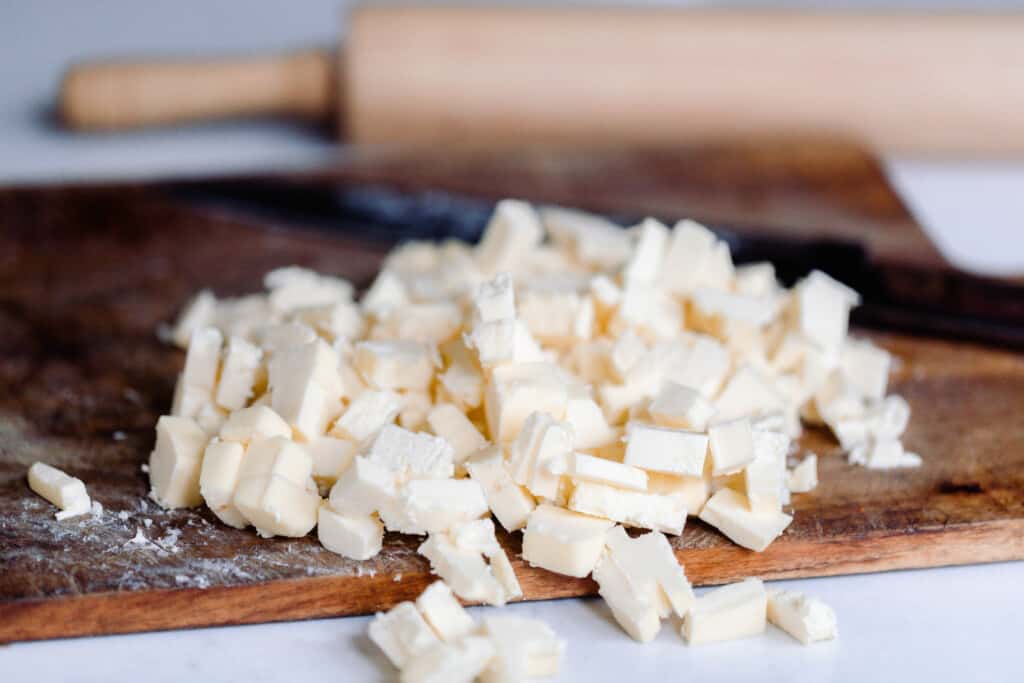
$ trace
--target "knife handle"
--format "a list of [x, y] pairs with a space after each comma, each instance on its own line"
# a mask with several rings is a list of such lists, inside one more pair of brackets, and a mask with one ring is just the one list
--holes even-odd
[[328, 119], [334, 110], [336, 75], [334, 56], [326, 51], [306, 51], [278, 55], [241, 59], [87, 63], [72, 66], [65, 75], [61, 88], [59, 108], [63, 120], [71, 127], [82, 130], [111, 130], [196, 121], [259, 116], [289, 116], [307, 119]]

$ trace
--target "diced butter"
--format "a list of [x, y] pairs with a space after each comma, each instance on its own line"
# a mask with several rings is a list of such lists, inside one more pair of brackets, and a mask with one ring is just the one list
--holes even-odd
[[507, 273], [498, 273], [493, 279], [480, 284], [477, 288], [473, 298], [473, 308], [477, 321], [484, 323], [515, 318], [516, 314], [514, 289], [511, 276]]
[[217, 382], [219, 370], [223, 337], [220, 331], [211, 327], [195, 329], [190, 340], [181, 379], [185, 385], [204, 392], [208, 395], [212, 395]]
[[298, 485], [281, 476], [272, 475], [265, 477], [241, 478], [232, 502], [245, 518], [249, 520], [263, 537], [275, 536], [304, 537], [317, 523], [317, 515], [321, 500], [315, 489]]
[[272, 409], [264, 405], [256, 405], [233, 412], [221, 427], [219, 435], [222, 440], [246, 443], [275, 437], [292, 438], [292, 430], [288, 423]]
[[234, 441], [224, 441], [214, 438], [206, 447], [203, 456], [200, 477], [200, 492], [207, 505], [222, 522], [237, 528], [245, 528], [249, 523], [233, 504], [233, 496], [238, 480], [245, 449], [242, 444]]
[[528, 416], [535, 412], [545, 412], [557, 420], [563, 419], [568, 398], [566, 386], [557, 367], [546, 363], [525, 363], [495, 368], [488, 383], [484, 401], [488, 430], [492, 441], [503, 443], [513, 440], [522, 428]]
[[409, 300], [406, 288], [400, 276], [387, 268], [379, 272], [373, 283], [363, 296], [360, 303], [363, 310], [370, 314], [378, 316], [384, 314], [391, 309], [407, 304]]
[[36, 462], [28, 470], [28, 482], [31, 490], [59, 508], [56, 518], [60, 520], [89, 513], [91, 509], [91, 501], [84, 484], [80, 479], [73, 477], [58, 469], [41, 462]]
[[669, 239], [669, 231], [667, 227], [653, 218], [646, 218], [636, 229], [636, 241], [631, 255], [623, 269], [623, 278], [627, 283], [636, 282], [647, 284], [653, 284], [658, 278], [661, 271], [662, 263], [665, 258], [666, 246]]
[[513, 531], [524, 528], [531, 513], [536, 506], [534, 499], [526, 490], [514, 481], [506, 468], [500, 447], [493, 447], [484, 450], [466, 461], [466, 467], [471, 478], [482, 485], [490, 510], [506, 530]]
[[526, 487], [533, 495], [551, 500], [557, 497], [560, 477], [565, 471], [567, 461], [572, 452], [573, 436], [571, 428], [566, 424], [552, 419], [550, 415], [542, 412], [534, 412], [526, 420], [521, 431], [512, 445], [508, 464], [511, 475], [517, 483]]
[[296, 266], [291, 266], [275, 269], [264, 276], [264, 285], [270, 292], [269, 301], [276, 310], [289, 311], [303, 307], [325, 305], [340, 302], [350, 301], [354, 290], [352, 284], [340, 278], [322, 275], [314, 271]]
[[257, 327], [254, 335], [263, 351], [271, 355], [281, 351], [285, 351], [296, 347], [315, 342], [317, 338], [315, 330], [305, 323], [292, 322], [269, 324]]
[[444, 581], [435, 581], [426, 588], [415, 601], [416, 607], [443, 642], [455, 642], [468, 635], [476, 628], [472, 618], [455, 597], [452, 591]]
[[676, 496], [680, 499], [688, 515], [693, 516], [698, 516], [710, 494], [709, 480], [703, 477], [681, 476], [653, 472], [648, 474], [648, 492], [665, 496]]
[[706, 430], [708, 423], [715, 415], [717, 409], [699, 391], [670, 381], [666, 381], [650, 405], [648, 411], [656, 424], [666, 427], [691, 430], [702, 432]]
[[902, 443], [897, 439], [872, 440], [858, 445], [849, 453], [849, 461], [854, 464], [864, 465], [870, 469], [890, 469], [919, 467], [922, 461], [919, 455], [905, 451]]
[[481, 677], [481, 683], [515, 683], [524, 679], [552, 677], [558, 675], [566, 645], [547, 624], [539, 620], [513, 616], [489, 616], [484, 619], [483, 631], [495, 646], [496, 654], [490, 666]]
[[749, 365], [744, 365], [732, 376], [715, 401], [717, 412], [715, 421], [725, 421], [782, 411], [785, 407], [785, 401], [762, 374]]
[[378, 554], [382, 546], [384, 527], [380, 520], [370, 515], [344, 515], [332, 510], [328, 503], [323, 503], [318, 510], [317, 532], [320, 543], [330, 551], [354, 560], [366, 560]]
[[[507, 586], [500, 581], [486, 561], [482, 552], [478, 549], [458, 547], [449, 534], [444, 532], [434, 532], [429, 535], [427, 540], [417, 550], [430, 561], [432, 570], [448, 584], [454, 593], [465, 600], [488, 603], [494, 605], [502, 605], [516, 595], [510, 593]], [[513, 588], [518, 589], [518, 582]]]
[[424, 433], [415, 433], [394, 425], [386, 425], [378, 434], [366, 454], [367, 459], [395, 473], [400, 481], [411, 479], [442, 479], [452, 477], [454, 472], [453, 449], [445, 439]]
[[738, 545], [760, 552], [782, 533], [792, 520], [791, 516], [780, 512], [752, 512], [745, 496], [729, 488], [722, 488], [710, 498], [699, 515], [700, 519], [716, 528]]
[[487, 441], [479, 431], [460, 409], [452, 404], [442, 403], [434, 406], [427, 415], [426, 420], [431, 430], [436, 435], [444, 439], [452, 446], [454, 463], [458, 469], [467, 458], [487, 445]]
[[471, 683], [481, 675], [494, 658], [496, 649], [491, 640], [481, 636], [469, 636], [457, 641], [439, 643], [410, 658], [401, 674], [401, 683]]
[[800, 593], [780, 590], [769, 590], [767, 594], [767, 617], [770, 623], [774, 624], [805, 645], [818, 641], [833, 639], [838, 636], [836, 618], [833, 609], [821, 601], [804, 595]]
[[794, 287], [794, 293], [796, 305], [797, 325], [802, 334], [823, 349], [839, 348], [846, 336], [850, 309], [860, 303], [860, 296], [853, 290], [820, 271], [814, 270]]
[[240, 337], [234, 336], [229, 339], [224, 358], [220, 379], [215, 396], [217, 404], [224, 408], [237, 411], [245, 407], [252, 395], [261, 369], [262, 352], [259, 348]]
[[323, 436], [306, 443], [305, 447], [311, 456], [313, 468], [312, 472], [313, 476], [318, 483], [327, 486], [332, 486], [343, 472], [349, 467], [355, 455], [356, 446], [354, 442], [327, 436]]
[[544, 230], [533, 207], [524, 201], [506, 199], [498, 202], [475, 252], [475, 261], [481, 272], [489, 276], [503, 271], [514, 272], [520, 263], [544, 238]]
[[818, 482], [817, 471], [817, 455], [813, 453], [809, 453], [800, 463], [789, 472], [787, 485], [789, 490], [794, 493], [801, 493], [808, 492], [816, 488]]
[[640, 642], [648, 642], [656, 637], [661, 627], [661, 616], [658, 604], [660, 597], [655, 586], [651, 586], [630, 576], [620, 562], [626, 558], [606, 551], [593, 570], [593, 578], [599, 587], [599, 593], [608, 605], [615, 619], [631, 638]]
[[597, 517], [601, 517], [631, 526], [661, 531], [678, 535], [682, 533], [687, 514], [687, 508], [684, 500], [678, 496], [632, 491], [592, 482], [579, 482], [573, 489], [567, 506], [572, 510]]
[[742, 418], [710, 426], [708, 433], [708, 441], [712, 465], [712, 475], [719, 476], [734, 473], [753, 463], [755, 458], [753, 435], [749, 419]]
[[388, 529], [410, 534], [420, 534], [446, 530], [460, 523], [478, 519], [489, 512], [483, 490], [479, 483], [470, 479], [414, 479], [401, 486], [395, 506], [381, 510], [382, 517]]
[[197, 293], [195, 297], [188, 303], [179, 316], [171, 332], [171, 341], [181, 349], [187, 349], [191, 338], [196, 329], [212, 326], [215, 320], [217, 308], [217, 299], [210, 290], [204, 289]]
[[766, 627], [767, 609], [767, 596], [763, 583], [757, 579], [747, 579], [741, 582], [720, 587], [704, 594], [697, 599], [683, 621], [682, 635], [690, 645], [694, 645], [748, 637], [763, 633]]
[[195, 421], [188, 418], [172, 416], [163, 416], [158, 420], [156, 430], [157, 434], [156, 443], [149, 460], [151, 495], [159, 504], [167, 508], [192, 507], [202, 504], [199, 483], [203, 450], [209, 440], [209, 436]]
[[589, 392], [578, 392], [570, 388], [565, 410], [564, 420], [573, 430], [573, 446], [578, 449], [588, 449], [603, 446], [616, 441], [618, 437], [618, 430], [611, 428], [606, 419], [599, 405], [589, 396]]
[[531, 564], [557, 573], [583, 578], [592, 571], [603, 551], [605, 534], [614, 524], [609, 521], [571, 511], [547, 504], [536, 507], [531, 515], [523, 536], [522, 558]]
[[871, 400], [880, 400], [884, 399], [892, 359], [889, 353], [866, 340], [848, 340], [842, 346], [839, 358], [839, 368], [843, 378], [865, 398]]
[[624, 460], [625, 464], [653, 471], [680, 475], [699, 476], [703, 475], [705, 459], [708, 451], [709, 439], [707, 435], [683, 430], [665, 428], [631, 421], [627, 428], [627, 445]]
[[402, 407], [402, 401], [398, 395], [389, 391], [366, 391], [353, 401], [331, 428], [330, 435], [338, 438], [349, 439], [358, 443], [363, 443], [373, 438], [387, 425], [394, 422]]
[[377, 613], [368, 630], [369, 639], [380, 648], [394, 666], [401, 669], [413, 658], [441, 642], [412, 602], [400, 602], [387, 613]]
[[361, 456], [356, 456], [349, 467], [343, 472], [332, 488], [330, 494], [330, 503], [332, 508], [339, 513], [358, 516], [365, 516], [393, 508], [396, 503], [395, 473], [382, 465]]
[[355, 344], [354, 363], [356, 369], [371, 387], [383, 390], [427, 390], [433, 378], [435, 369], [435, 360], [431, 348], [424, 344], [410, 341], [366, 341]]
[[575, 452], [569, 460], [566, 475], [577, 481], [586, 481], [609, 485], [636, 491], [647, 491], [648, 474], [641, 469], [622, 463]]
[[338, 366], [338, 357], [326, 343], [319, 340], [276, 353], [269, 363], [269, 386], [272, 393], [271, 406], [305, 441], [324, 435], [326, 429], [328, 413], [328, 401], [340, 397], [342, 390]]
[[745, 493], [752, 510], [756, 512], [775, 512], [781, 509], [783, 493], [786, 487], [786, 472], [785, 459], [791, 440], [785, 435], [774, 431], [752, 430], [755, 458], [743, 471], [745, 489]]

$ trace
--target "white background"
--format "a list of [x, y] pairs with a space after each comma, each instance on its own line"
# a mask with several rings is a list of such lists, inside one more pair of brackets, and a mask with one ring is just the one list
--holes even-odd
[[[236, 124], [121, 136], [74, 137], [54, 129], [47, 116], [61, 69], [71, 60], [91, 56], [244, 52], [332, 43], [339, 31], [339, 3], [328, 0], [245, 2], [241, 0], [59, 2], [39, 0], [0, 4], [0, 184], [297, 167], [330, 159], [332, 146], [315, 132], [276, 124]], [[1023, 681], [1024, 667], [1020, 638], [1024, 631], [1024, 563], [1006, 564], [781, 582], [824, 599], [837, 610], [841, 639], [805, 648], [774, 629], [756, 639], [689, 648], [668, 621], [654, 644], [636, 645], [617, 628], [600, 599], [570, 600], [509, 606], [508, 610], [546, 619], [569, 644], [561, 681], [852, 681], [923, 680]], [[390, 680], [394, 673], [365, 637], [366, 617], [22, 644], [0, 647], [0, 683], [31, 681], [173, 681]], [[1024, 160], [1000, 162], [888, 159], [889, 174], [923, 224], [951, 260], [972, 270], [1024, 274]], [[965, 3], [904, 2], [902, 6], [969, 6]], [[885, 2], [843, 2], [847, 6], [882, 6]], [[990, 2], [986, 6], [1018, 7], [1014, 2]]]

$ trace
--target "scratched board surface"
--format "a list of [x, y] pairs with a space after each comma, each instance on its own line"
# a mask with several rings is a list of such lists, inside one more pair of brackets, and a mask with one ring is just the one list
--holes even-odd
[[[0, 641], [365, 613], [416, 595], [429, 582], [428, 563], [415, 552], [421, 538], [389, 534], [380, 556], [360, 563], [324, 551], [314, 539], [269, 539], [223, 526], [205, 509], [164, 511], [149, 500], [145, 472], [156, 417], [167, 411], [183, 354], [158, 342], [156, 332], [199, 287], [208, 286], [223, 296], [257, 290], [264, 271], [293, 262], [367, 283], [388, 246], [362, 237], [303, 230], [182, 202], [157, 185], [0, 189]], [[692, 518], [674, 545], [693, 581], [712, 584], [747, 576], [806, 576], [1024, 558], [1024, 356], [981, 346], [874, 332], [869, 335], [901, 358], [891, 382], [915, 410], [905, 444], [926, 459], [922, 469], [880, 473], [848, 465], [830, 436], [809, 429], [801, 445], [821, 454], [819, 488], [794, 498], [795, 521], [782, 537], [762, 554], [740, 549]], [[415, 165], [365, 164], [336, 174], [343, 181], [435, 184], [493, 197], [514, 194], [614, 211], [700, 216], [791, 236], [822, 230], [863, 235], [871, 248], [888, 258], [910, 260], [915, 267], [945, 268], [868, 157], [857, 148], [837, 143], [769, 145], [749, 143], [681, 151], [677, 157], [618, 157], [614, 176], [646, 176], [649, 181], [625, 191], [592, 164], [579, 166], [539, 156], [503, 173], [495, 165], [435, 167], [433, 177]], [[102, 511], [57, 523], [52, 505], [28, 491], [25, 470], [38, 459], [83, 478]], [[528, 600], [593, 593], [594, 584], [530, 568], [518, 558], [518, 537], [504, 537]]]

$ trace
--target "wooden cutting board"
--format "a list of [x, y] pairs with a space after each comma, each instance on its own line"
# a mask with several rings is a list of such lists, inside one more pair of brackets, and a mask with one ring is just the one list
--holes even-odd
[[[265, 270], [292, 262], [367, 283], [388, 246], [347, 235], [292, 229], [174, 200], [161, 185], [29, 188], [0, 191], [0, 642], [368, 613], [416, 596], [430, 580], [427, 563], [415, 553], [420, 538], [389, 534], [382, 555], [362, 563], [323, 551], [314, 538], [266, 540], [222, 525], [205, 509], [165, 511], [151, 503], [142, 467], [152, 446], [156, 418], [167, 411], [183, 354], [158, 342], [155, 329], [172, 318], [195, 289], [210, 285], [221, 295], [256, 291]], [[821, 454], [819, 488], [794, 498], [795, 521], [763, 554], [740, 549], [699, 521], [690, 520], [674, 546], [691, 579], [702, 585], [755, 575], [770, 579], [1024, 559], [1024, 355], [974, 345], [873, 332], [869, 335], [900, 358], [891, 384], [915, 410], [905, 445], [925, 457], [922, 469], [881, 473], [847, 465], [833, 439], [809, 429], [802, 445]], [[575, 161], [533, 154], [505, 160], [375, 161], [357, 163], [334, 176], [346, 182], [396, 181], [404, 187], [435, 185], [491, 196], [513, 194], [608, 210], [704, 218], [794, 238], [824, 232], [862, 240], [871, 254], [925, 271], [948, 270], [886, 182], [876, 163], [859, 148], [841, 143], [788, 140], [777, 144], [757, 141]], [[57, 523], [52, 506], [27, 489], [25, 471], [36, 459], [49, 462], [84, 480], [103, 513]], [[595, 584], [530, 568], [518, 558], [519, 538], [504, 537], [528, 600], [592, 594]]]

